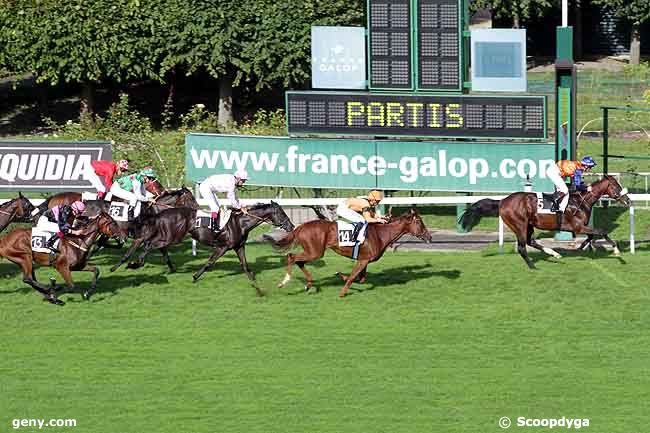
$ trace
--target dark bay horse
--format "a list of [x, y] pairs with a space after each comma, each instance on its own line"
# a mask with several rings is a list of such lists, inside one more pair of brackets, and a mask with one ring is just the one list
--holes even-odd
[[[303, 272], [307, 278], [306, 291], [311, 289], [313, 282], [313, 277], [310, 272], [306, 270], [305, 264], [321, 258], [328, 247], [344, 257], [352, 257], [353, 247], [338, 247], [337, 223], [321, 220], [315, 220], [303, 224], [278, 240], [265, 236], [277, 249], [287, 249], [298, 243], [303, 248], [303, 252], [296, 254], [291, 253], [287, 255], [288, 263], [285, 277], [278, 287], [283, 287], [291, 280], [293, 263], [296, 263]], [[389, 245], [405, 234], [409, 233], [431, 243], [431, 235], [426, 228], [418, 212], [413, 208], [401, 216], [385, 224], [370, 224], [367, 229], [366, 239], [360, 248], [356, 264], [352, 271], [345, 279], [345, 284], [338, 296], [344, 297], [357, 277], [365, 278], [366, 269], [369, 263], [374, 262], [380, 259]]]
[[1, 205], [0, 206], [0, 233], [9, 225], [14, 222], [30, 222], [31, 214], [35, 208], [29, 200], [19, 193], [19, 196]]
[[195, 229], [197, 211], [199, 206], [190, 190], [184, 187], [176, 191], [167, 193], [166, 196], [173, 205], [167, 205], [163, 203], [164, 197], [157, 201], [152, 207], [163, 207], [162, 210], [141, 214], [135, 221], [133, 225], [134, 241], [130, 247], [117, 264], [110, 269], [112, 273], [129, 259], [139, 247], [143, 245], [143, 250], [137, 261], [129, 263], [128, 268], [135, 269], [143, 266], [146, 257], [152, 249], [159, 249], [162, 254], [171, 273], [177, 271], [168, 253], [168, 247], [180, 243], [190, 231]]
[[59, 249], [60, 253], [53, 258], [47, 253], [33, 252], [31, 242], [31, 228], [18, 228], [0, 239], [0, 256], [5, 258], [21, 267], [23, 272], [23, 281], [41, 293], [51, 304], [64, 305], [63, 301], [59, 300], [53, 288], [45, 286], [37, 281], [32, 263], [48, 266], [54, 266], [63, 277], [70, 291], [75, 291], [74, 283], [71, 277], [71, 271], [85, 271], [94, 273], [90, 289], [83, 291], [83, 299], [89, 299], [96, 287], [99, 270], [95, 267], [87, 263], [90, 249], [100, 234], [110, 237], [118, 237], [123, 234], [113, 219], [105, 212], [97, 216], [89, 219], [88, 223], [82, 228], [80, 236], [68, 235], [60, 241]]
[[[632, 201], [627, 197], [627, 193], [613, 176], [606, 175], [600, 180], [591, 185], [591, 192], [578, 192], [572, 193], [560, 225], [556, 214], [537, 214], [537, 197], [535, 193], [517, 192], [509, 195], [500, 202], [498, 212], [504, 222], [517, 236], [519, 253], [529, 267], [534, 270], [535, 266], [527, 253], [526, 244], [557, 258], [562, 257], [557, 252], [550, 248], [541, 246], [533, 237], [534, 228], [552, 231], [558, 230], [587, 235], [587, 239], [580, 245], [579, 250], [591, 245], [595, 237], [603, 237], [614, 249], [614, 254], [619, 256], [620, 252], [616, 242], [610, 239], [606, 231], [601, 229], [592, 228], [587, 225], [590, 218], [593, 206], [602, 196], [606, 195], [629, 207]], [[496, 200], [481, 200], [470, 207], [460, 218], [461, 225], [466, 229], [471, 229], [480, 219], [482, 215], [493, 214]]]
[[215, 232], [206, 227], [196, 228], [191, 234], [195, 240], [214, 249], [207, 262], [192, 276], [195, 284], [203, 274], [215, 266], [217, 260], [229, 250], [235, 250], [243, 270], [256, 290], [258, 296], [262, 296], [263, 292], [257, 286], [254, 273], [249, 269], [245, 253], [245, 245], [251, 230], [265, 222], [288, 231], [294, 230], [294, 226], [282, 208], [278, 203], [271, 200], [271, 204], [258, 204], [247, 208], [247, 214], [240, 212], [234, 212], [221, 232], [215, 237]]

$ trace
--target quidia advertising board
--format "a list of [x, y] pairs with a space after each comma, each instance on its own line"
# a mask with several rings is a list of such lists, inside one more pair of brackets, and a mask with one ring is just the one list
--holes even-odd
[[108, 160], [112, 158], [110, 142], [102, 142], [42, 141], [0, 141], [0, 191], [8, 191], [21, 190], [33, 191], [94, 190], [90, 182], [84, 179], [84, 172], [93, 160]]

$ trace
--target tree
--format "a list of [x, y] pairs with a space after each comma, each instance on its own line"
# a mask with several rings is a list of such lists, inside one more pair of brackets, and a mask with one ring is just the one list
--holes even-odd
[[519, 28], [522, 20], [524, 20], [542, 15], [556, 3], [552, 0], [474, 0], [470, 5], [470, 10], [475, 11], [482, 9], [487, 9], [491, 11], [495, 17], [503, 18], [512, 17], [513, 28]]
[[3, 60], [17, 70], [34, 71], [37, 81], [56, 85], [61, 82], [82, 84], [81, 115], [93, 112], [93, 90], [95, 85], [105, 80], [121, 81], [147, 78], [159, 78], [156, 69], [156, 53], [150, 50], [148, 36], [151, 32], [151, 21], [141, 14], [139, 0], [15, 0], [7, 3], [0, 14], [0, 42], [4, 47]]
[[631, 34], [630, 57], [630, 63], [638, 65], [640, 62], [640, 30], [641, 24], [650, 19], [650, 1], [646, 0], [593, 0], [594, 3], [611, 8], [617, 16], [627, 19], [631, 22]]

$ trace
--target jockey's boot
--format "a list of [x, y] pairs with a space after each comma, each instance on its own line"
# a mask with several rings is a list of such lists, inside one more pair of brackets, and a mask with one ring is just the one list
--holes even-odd
[[216, 236], [220, 235], [221, 230], [219, 226], [219, 212], [211, 212], [211, 223], [210, 221], [211, 228], [215, 235]]
[[352, 234], [351, 241], [356, 242], [360, 232], [364, 225], [364, 223], [362, 222], [355, 222], [354, 225], [354, 229]]
[[560, 204], [560, 203], [565, 196], [565, 195], [566, 194], [561, 191], [556, 191], [553, 195], [553, 202], [551, 207], [551, 211], [554, 212], [559, 212]]
[[563, 219], [563, 214], [565, 213], [561, 211], [557, 211], [556, 214], [558, 228], [561, 228]]
[[50, 249], [53, 253], [57, 254], [60, 252], [56, 247], [55, 249], [54, 245], [56, 241], [59, 237], [58, 234], [55, 233], [55, 234], [51, 236], [51, 237], [46, 243], [46, 247]]

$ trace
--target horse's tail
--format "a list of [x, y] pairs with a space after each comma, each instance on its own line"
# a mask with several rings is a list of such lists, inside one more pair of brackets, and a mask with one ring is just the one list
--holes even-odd
[[281, 233], [275, 232], [266, 233], [262, 235], [262, 239], [267, 242], [271, 243], [276, 250], [283, 251], [289, 250], [291, 248], [295, 245], [297, 241], [296, 236], [297, 232], [302, 228], [299, 227], [287, 233]]
[[499, 207], [500, 201], [491, 199], [482, 199], [473, 204], [459, 217], [458, 221], [463, 229], [469, 231], [479, 223], [480, 219], [484, 216], [499, 216]]

